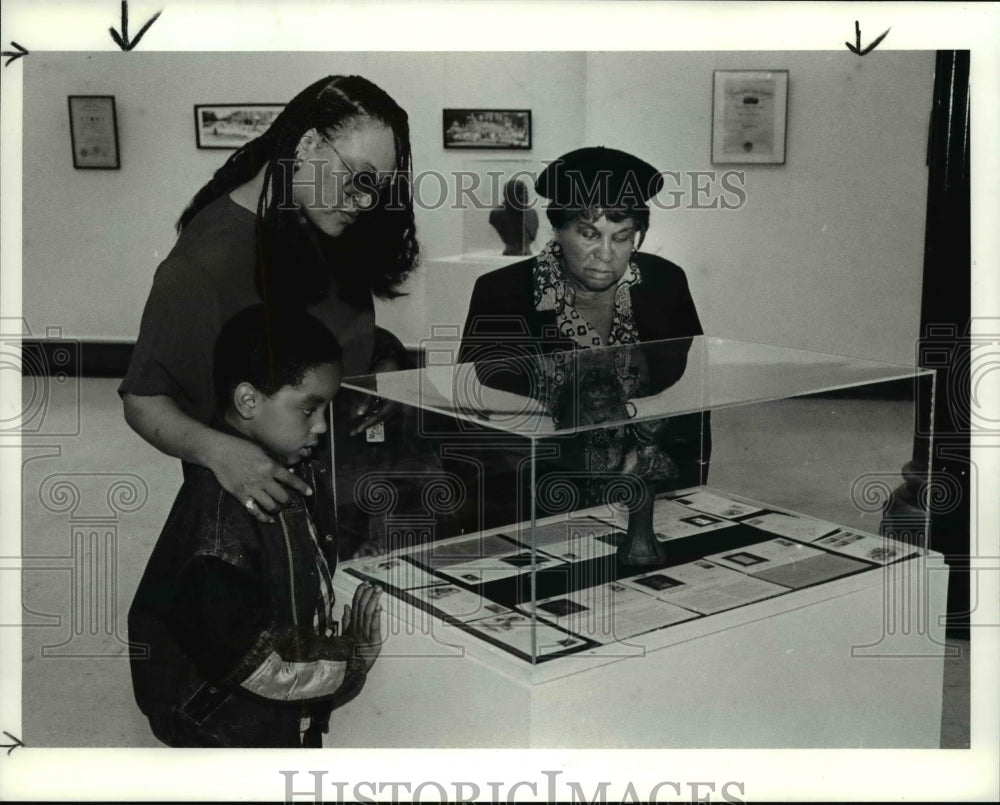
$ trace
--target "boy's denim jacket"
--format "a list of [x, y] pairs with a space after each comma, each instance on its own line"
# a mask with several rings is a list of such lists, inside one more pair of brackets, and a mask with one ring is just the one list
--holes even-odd
[[[356, 654], [352, 637], [318, 635], [313, 625], [319, 593], [316, 547], [317, 541], [332, 573], [336, 565], [337, 547], [329, 469], [313, 460], [294, 470], [315, 492], [308, 498], [290, 490], [291, 500], [270, 525], [254, 519], [239, 501], [223, 490], [210, 470], [185, 464], [185, 479], [145, 571], [129, 613], [132, 676], [136, 700], [160, 740], [174, 746], [299, 746], [304, 717], [310, 719], [312, 728], [325, 730], [330, 711], [355, 697], [365, 682], [365, 664]], [[317, 539], [309, 533], [307, 506], [311, 511]]]

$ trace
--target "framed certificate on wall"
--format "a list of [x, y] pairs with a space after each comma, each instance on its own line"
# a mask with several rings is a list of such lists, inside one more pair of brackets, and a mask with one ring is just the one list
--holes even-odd
[[711, 160], [713, 164], [739, 163], [744, 164], [785, 164], [788, 84], [788, 70], [756, 71], [717, 70], [713, 74], [713, 103]]
[[120, 169], [120, 161], [115, 102], [114, 96], [96, 95], [72, 95], [68, 98], [73, 159], [74, 169]]

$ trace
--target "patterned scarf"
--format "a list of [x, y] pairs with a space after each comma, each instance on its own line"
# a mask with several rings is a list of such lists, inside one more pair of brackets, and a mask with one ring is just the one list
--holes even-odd
[[631, 260], [615, 291], [613, 317], [611, 329], [607, 344], [603, 343], [599, 335], [585, 318], [573, 306], [576, 292], [566, 278], [562, 250], [556, 240], [549, 242], [536, 258], [533, 268], [534, 294], [534, 304], [537, 311], [555, 311], [560, 337], [572, 340], [580, 349], [621, 344], [637, 343], [639, 339], [631, 303], [631, 288], [641, 282], [641, 275], [635, 261]]

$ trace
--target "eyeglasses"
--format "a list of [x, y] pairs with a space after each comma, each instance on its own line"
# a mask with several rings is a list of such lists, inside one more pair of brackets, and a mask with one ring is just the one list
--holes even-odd
[[370, 209], [383, 197], [389, 192], [393, 184], [396, 174], [395, 169], [391, 176], [380, 182], [378, 180], [378, 172], [368, 169], [356, 170], [336, 148], [330, 140], [323, 138], [326, 143], [343, 164], [350, 175], [349, 182], [351, 190], [350, 197], [354, 198], [358, 197], [365, 198], [366, 202], [362, 205], [362, 209]]

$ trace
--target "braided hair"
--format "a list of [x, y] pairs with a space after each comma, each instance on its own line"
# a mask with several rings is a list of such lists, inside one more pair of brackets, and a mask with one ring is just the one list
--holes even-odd
[[[254, 178], [263, 167], [264, 181], [257, 208], [257, 248], [256, 285], [262, 301], [307, 304], [325, 296], [332, 280], [341, 298], [362, 299], [369, 293], [388, 300], [403, 295], [398, 289], [417, 263], [418, 255], [410, 180], [411, 160], [408, 119], [404, 110], [381, 88], [361, 76], [328, 76], [303, 90], [289, 102], [265, 133], [236, 150], [194, 197], [177, 222], [178, 233], [209, 203]], [[396, 167], [392, 187], [335, 239], [316, 230], [299, 211], [280, 201], [292, 198], [292, 171], [286, 168], [294, 162], [298, 145], [306, 131], [314, 128], [326, 139], [367, 118], [388, 125], [395, 143]]]

